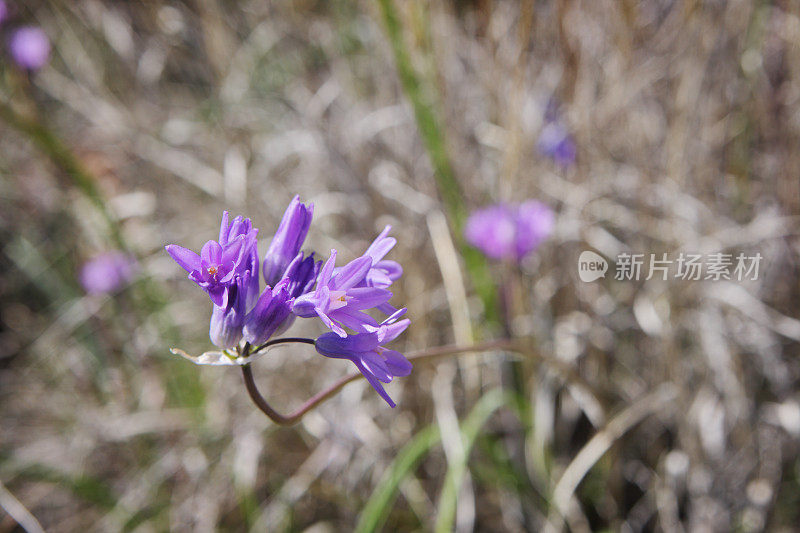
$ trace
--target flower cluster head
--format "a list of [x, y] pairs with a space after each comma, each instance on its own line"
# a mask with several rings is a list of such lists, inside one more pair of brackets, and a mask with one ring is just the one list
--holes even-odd
[[[285, 332], [297, 318], [318, 318], [331, 332], [322, 334], [315, 342], [318, 353], [328, 357], [350, 359], [385, 400], [395, 407], [380, 383], [387, 383], [395, 376], [404, 376], [410, 372], [411, 364], [403, 355], [381, 346], [393, 340], [409, 326], [409, 319], [399, 320], [406, 309], [397, 310], [388, 303], [393, 293], [388, 289], [403, 273], [398, 263], [384, 258], [396, 243], [387, 226], [363, 255], [341, 267], [336, 267], [337, 250], [332, 250], [327, 261], [315, 260], [315, 254], [301, 251], [313, 218], [313, 204], [304, 205], [296, 195], [286, 210], [264, 256], [260, 259], [257, 240], [258, 232], [249, 219], [237, 217], [231, 221], [227, 212], [223, 214], [218, 241], [209, 240], [198, 253], [173, 243], [165, 247], [170, 256], [188, 273], [188, 278], [207, 293], [212, 303], [212, 313], [209, 331], [210, 340], [227, 354], [247, 353], [247, 349], [265, 344], [272, 336]], [[380, 322], [371, 314], [372, 310], [387, 317]], [[263, 290], [259, 282], [262, 274], [265, 282]]]
[[467, 221], [464, 232], [466, 240], [492, 259], [520, 261], [533, 251], [551, 234], [554, 223], [554, 212], [546, 205], [534, 199], [520, 204], [496, 204], [472, 213]]

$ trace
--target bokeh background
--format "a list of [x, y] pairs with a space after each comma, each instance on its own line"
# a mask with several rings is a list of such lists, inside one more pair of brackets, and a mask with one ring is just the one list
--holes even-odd
[[[800, 246], [800, 4], [796, 1], [607, 0], [501, 1], [106, 1], [8, 0], [0, 65], [0, 531], [103, 531], [431, 531], [731, 531], [796, 531], [800, 523], [799, 262]], [[399, 241], [391, 256], [406, 268], [392, 302], [408, 306], [412, 325], [395, 346], [409, 353], [446, 344], [510, 337], [525, 339], [524, 354], [489, 351], [422, 364], [387, 388], [400, 405], [391, 410], [364, 381], [352, 384], [290, 429], [274, 425], [251, 404], [236, 369], [195, 366], [167, 352], [172, 345], [196, 354], [208, 349], [209, 301], [163, 251], [168, 242], [196, 249], [215, 235], [223, 209], [249, 216], [262, 231], [262, 250], [295, 193], [316, 206], [308, 248], [355, 258], [387, 223]], [[743, 252], [764, 257], [757, 281], [614, 280], [578, 281], [577, 256], [588, 248], [613, 259], [618, 253]], [[556, 210], [556, 227], [551, 237], [520, 265], [486, 262], [461, 240], [465, 214], [492, 203], [534, 198]], [[276, 349], [253, 366], [262, 391], [279, 409], [288, 410], [353, 369], [346, 361], [324, 359], [308, 347]], [[81, 264], [116, 249], [137, 259], [133, 279], [111, 292], [86, 292], [79, 282]], [[37, 70], [17, 67], [7, 45], [15, 27], [40, 26], [53, 44], [48, 63]], [[314, 336], [318, 326], [302, 323], [293, 332]]]

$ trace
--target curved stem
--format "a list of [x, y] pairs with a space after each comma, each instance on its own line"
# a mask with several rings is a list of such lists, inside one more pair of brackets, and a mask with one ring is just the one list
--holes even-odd
[[[251, 398], [259, 409], [277, 424], [286, 426], [295, 424], [309, 411], [316, 407], [334, 395], [347, 384], [363, 376], [360, 372], [342, 378], [310, 398], [297, 409], [288, 415], [283, 415], [274, 410], [263, 397], [260, 393], [255, 382], [250, 364], [242, 365], [242, 372], [246, 387]], [[466, 346], [452, 345], [443, 346], [417, 352], [408, 357], [409, 361], [421, 362], [448, 355], [473, 352], [501, 349], [518, 352], [523, 352], [519, 342], [508, 339], [500, 339]], [[255, 351], [282, 342], [306, 342], [312, 339], [299, 339], [285, 338], [267, 342], [263, 345], [258, 347]]]
[[291, 416], [285, 417], [273, 409], [260, 394], [255, 383], [250, 364], [242, 365], [242, 372], [247, 390], [251, 398], [258, 408], [268, 416], [272, 420], [276, 423], [282, 425], [291, 425], [296, 422]]

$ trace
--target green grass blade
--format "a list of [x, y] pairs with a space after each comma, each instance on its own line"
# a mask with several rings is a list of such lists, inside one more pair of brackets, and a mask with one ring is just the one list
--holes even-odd
[[470, 453], [481, 429], [492, 413], [502, 406], [509, 405], [512, 397], [497, 388], [484, 395], [478, 402], [461, 426], [461, 434], [464, 450], [462, 460], [457, 463], [449, 465], [439, 499], [437, 517], [435, 527], [435, 532], [448, 532], [453, 531], [457, 504], [458, 493], [467, 470], [467, 464]]
[[430, 84], [424, 84], [422, 79], [415, 70], [404, 39], [402, 23], [393, 0], [380, 0], [379, 5], [382, 18], [393, 52], [397, 72], [404, 92], [411, 103], [419, 132], [432, 164], [437, 187], [449, 218], [464, 259], [465, 265], [476, 291], [483, 301], [487, 321], [491, 323], [499, 323], [498, 302], [496, 289], [488, 264], [482, 254], [464, 242], [462, 235], [467, 216], [467, 211], [460, 186], [452, 166], [447, 150], [445, 131], [436, 112]]
[[374, 532], [382, 526], [396, 497], [399, 485], [415, 468], [418, 463], [442, 437], [436, 425], [428, 427], [417, 433], [411, 441], [400, 451], [372, 494], [362, 512], [355, 530], [358, 533]]

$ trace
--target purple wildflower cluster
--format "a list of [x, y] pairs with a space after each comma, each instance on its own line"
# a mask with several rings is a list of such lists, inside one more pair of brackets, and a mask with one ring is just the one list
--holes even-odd
[[514, 260], [519, 262], [532, 252], [551, 234], [554, 223], [554, 214], [551, 208], [536, 200], [530, 200], [521, 204], [513, 204], [499, 203], [474, 212], [468, 218], [464, 232], [466, 240], [490, 258], [498, 260]]
[[[166, 246], [166, 251], [188, 273], [188, 277], [207, 293], [213, 305], [209, 334], [213, 343], [226, 350], [235, 349], [243, 342], [253, 346], [261, 345], [273, 336], [285, 332], [297, 318], [318, 318], [331, 331], [320, 336], [315, 341], [316, 350], [326, 357], [350, 359], [390, 406], [396, 406], [382, 386], [396, 377], [409, 375], [412, 364], [401, 354], [382, 346], [398, 337], [411, 323], [402, 317], [407, 309], [396, 309], [388, 303], [393, 293], [388, 289], [402, 274], [402, 268], [397, 262], [383, 259], [396, 243], [387, 226], [362, 256], [340, 267], [336, 267], [337, 250], [332, 250], [328, 261], [316, 261], [314, 253], [304, 254], [301, 249], [309, 230], [313, 214], [313, 204], [303, 204], [297, 195], [289, 205], [263, 259], [259, 260], [257, 237], [258, 231], [249, 220], [238, 216], [231, 221], [227, 212], [223, 214], [218, 241], [208, 241], [198, 253], [174, 244]], [[387, 317], [380, 322], [367, 312], [374, 309]], [[260, 275], [266, 282], [260, 291]]]
[[[38, 26], [24, 26], [12, 29], [7, 39], [8, 50], [12, 59], [20, 68], [30, 71], [38, 70], [48, 62], [51, 50], [50, 41], [45, 32]], [[0, 0], [0, 26], [9, 18], [11, 12], [5, 0]]]

